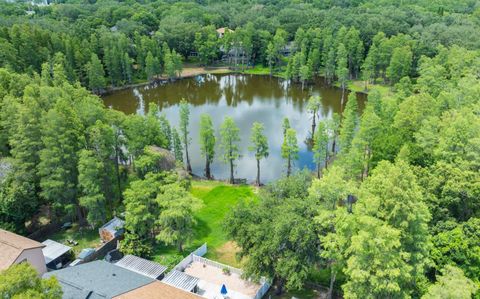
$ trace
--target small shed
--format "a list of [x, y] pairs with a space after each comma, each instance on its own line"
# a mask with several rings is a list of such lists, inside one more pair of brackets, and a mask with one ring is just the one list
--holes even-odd
[[199, 279], [195, 277], [189, 275], [183, 272], [175, 270], [172, 270], [172, 271], [168, 273], [162, 281], [163, 282], [170, 285], [180, 289], [182, 289], [186, 291], [196, 293], [197, 291], [197, 286]]
[[45, 245], [45, 246], [42, 250], [45, 259], [45, 263], [48, 269], [57, 270], [61, 268], [66, 264], [71, 261], [72, 254], [71, 253], [71, 247], [49, 239], [48, 239], [41, 243]]
[[124, 234], [124, 225], [125, 221], [120, 219], [120, 218], [115, 217], [101, 227], [99, 229], [99, 233], [100, 237], [103, 242], [107, 242], [115, 238], [117, 238]]
[[137, 273], [153, 279], [160, 280], [164, 277], [164, 273], [167, 269], [167, 267], [157, 263], [132, 255], [126, 255], [115, 264], [115, 265], [123, 268]]

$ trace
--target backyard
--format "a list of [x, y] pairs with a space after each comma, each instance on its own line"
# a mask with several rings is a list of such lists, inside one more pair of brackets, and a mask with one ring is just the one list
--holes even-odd
[[[101, 245], [101, 243], [98, 230], [96, 229], [93, 230], [79, 227], [76, 223], [72, 227], [58, 232], [48, 237], [53, 240], [72, 247], [76, 257], [77, 257], [81, 250], [85, 248], [95, 248]], [[77, 245], [68, 244], [67, 240], [72, 240], [79, 243]]]
[[197, 225], [194, 229], [194, 237], [192, 241], [186, 244], [183, 254], [178, 252], [176, 248], [172, 246], [167, 247], [159, 245], [155, 250], [153, 259], [162, 264], [172, 267], [184, 257], [204, 243], [207, 243], [208, 249], [206, 257], [229, 265], [238, 267], [239, 263], [235, 258], [236, 248], [234, 243], [228, 240], [222, 226], [223, 220], [227, 212], [240, 200], [251, 200], [255, 198], [254, 189], [250, 186], [233, 186], [217, 181], [193, 181], [191, 191], [192, 194], [203, 201], [204, 205], [196, 214]]

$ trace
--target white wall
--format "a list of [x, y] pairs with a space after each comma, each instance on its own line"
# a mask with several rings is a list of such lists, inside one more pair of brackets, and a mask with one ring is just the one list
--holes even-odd
[[47, 270], [44, 257], [42, 250], [42, 248], [32, 248], [34, 249], [30, 249], [24, 250], [14, 263], [16, 264], [20, 263], [26, 260], [28, 262], [38, 271], [40, 276], [45, 273], [47, 272]]

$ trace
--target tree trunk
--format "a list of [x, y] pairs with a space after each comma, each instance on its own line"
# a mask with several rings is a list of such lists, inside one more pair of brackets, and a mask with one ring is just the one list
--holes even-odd
[[335, 135], [332, 142], [332, 152], [334, 156], [336, 152], [336, 135]]
[[185, 142], [185, 150], [186, 156], [187, 168], [187, 172], [190, 174], [192, 174], [192, 170], [189, 157], [188, 148], [188, 144], [189, 143]]
[[179, 242], [178, 245], [178, 250], [181, 252], [183, 252], [183, 246], [182, 242]]
[[234, 184], [234, 170], [233, 161], [234, 160], [230, 159], [230, 183], [233, 184]]
[[260, 161], [261, 160], [257, 159], [257, 177], [256, 182], [257, 186], [260, 186]]
[[316, 112], [313, 113], [312, 124], [312, 139], [313, 141], [314, 137], [316, 126]]
[[81, 206], [77, 203], [75, 203], [76, 208], [75, 208], [76, 210], [78, 221], [81, 227], [82, 226], [86, 224], [86, 222], [84, 216], [82, 212], [82, 210]]
[[327, 295], [327, 299], [332, 299], [333, 291], [334, 284], [336, 279], [336, 271], [332, 270], [331, 269], [330, 283]]
[[281, 295], [283, 292], [283, 288], [285, 283], [284, 279], [280, 279], [282, 278], [278, 279], [277, 280], [277, 281], [275, 293], [277, 295]]
[[329, 168], [328, 167], [329, 154], [328, 149], [328, 143], [327, 146], [325, 153], [325, 169]]
[[115, 167], [117, 180], [118, 194], [120, 202], [123, 198], [122, 197], [121, 184], [121, 180], [119, 166], [119, 151], [118, 147], [116, 147], [115, 152], [116, 152], [115, 157]]
[[317, 163], [317, 178], [320, 179], [321, 177], [320, 163]]
[[287, 177], [289, 177], [291, 173], [291, 159], [292, 158], [288, 157], [287, 166]]
[[208, 180], [211, 180], [210, 162], [208, 156], [206, 159], [205, 171], [205, 175]]

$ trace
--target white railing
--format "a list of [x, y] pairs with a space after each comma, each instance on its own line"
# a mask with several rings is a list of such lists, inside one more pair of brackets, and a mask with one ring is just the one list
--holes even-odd
[[198, 248], [194, 251], [191, 253], [194, 255], [200, 256], [200, 257], [204, 256], [207, 252], [207, 243], [204, 243], [203, 245]]
[[233, 273], [237, 274], [241, 276], [244, 273], [240, 269], [217, 262], [211, 260], [195, 255], [193, 255], [193, 261], [197, 261], [210, 266], [215, 267], [219, 269], [226, 269], [230, 270], [231, 273]]
[[205, 242], [204, 244], [191, 253], [187, 256], [180, 262], [174, 267], [174, 269], [180, 271], [184, 271], [187, 266], [193, 262], [193, 257], [196, 256], [202, 256], [206, 254], [207, 252], [207, 245]]

